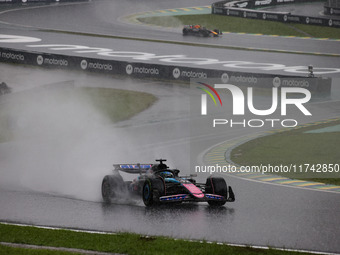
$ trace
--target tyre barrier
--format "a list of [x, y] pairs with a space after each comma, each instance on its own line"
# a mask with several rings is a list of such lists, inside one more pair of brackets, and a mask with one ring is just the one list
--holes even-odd
[[25, 65], [36, 66], [44, 68], [55, 68], [69, 70], [88, 72], [93, 72], [141, 79], [141, 78], [161, 80], [190, 82], [191, 79], [201, 79], [201, 80], [213, 78], [219, 82], [226, 83], [231, 82], [235, 85], [242, 86], [264, 88], [269, 88], [282, 86], [297, 87], [304, 87], [310, 90], [313, 95], [324, 96], [329, 96], [331, 92], [331, 78], [293, 76], [268, 74], [253, 73], [235, 72], [224, 70], [191, 67], [133, 62], [114, 60], [109, 60], [94, 58], [37, 52], [31, 52], [7, 48], [0, 48], [0, 62]]
[[[340, 28], [340, 20], [337, 19], [313, 17], [309, 16], [293, 15], [288, 12], [274, 12], [270, 11], [254, 10], [256, 8], [268, 6], [272, 6], [290, 3], [290, 4], [295, 3], [310, 2], [312, 1], [298, 0], [263, 0], [249, 1], [225, 1], [217, 2], [212, 4], [212, 14], [241, 17], [243, 18], [258, 19], [264, 20], [277, 21], [287, 23], [296, 23], [310, 25], [328, 26], [329, 27]], [[334, 7], [333, 10], [334, 13]]]

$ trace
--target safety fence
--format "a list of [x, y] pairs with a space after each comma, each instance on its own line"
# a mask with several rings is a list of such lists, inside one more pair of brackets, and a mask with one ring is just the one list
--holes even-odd
[[[329, 27], [340, 28], [340, 19], [325, 18], [319, 17], [306, 16], [298, 15], [294, 15], [288, 12], [278, 12], [261, 10], [257, 10], [257, 8], [287, 4], [307, 2], [311, 2], [312, 1], [298, 0], [250, 0], [233, 1], [227, 0], [229, 1], [223, 1], [217, 2], [212, 4], [212, 14], [216, 14], [229, 16], [233, 16], [245, 18], [258, 19], [264, 20], [277, 21], [287, 23], [297, 23], [311, 25], [327, 26]], [[336, 11], [333, 7], [333, 12]]]

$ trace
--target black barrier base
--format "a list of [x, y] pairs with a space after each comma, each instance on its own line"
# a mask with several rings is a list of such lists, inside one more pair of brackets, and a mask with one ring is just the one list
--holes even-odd
[[114, 60], [107, 60], [64, 55], [32, 52], [17, 50], [6, 48], [0, 48], [0, 62], [20, 64], [43, 67], [44, 68], [55, 68], [71, 70], [76, 70], [86, 72], [93, 72], [114, 75], [122, 75], [126, 77], [154, 79], [172, 81], [181, 81], [188, 82], [192, 79], [203, 79], [213, 78], [218, 80], [223, 83], [231, 82], [236, 85], [241, 86], [264, 88], [271, 88], [275, 86], [304, 87], [309, 89], [311, 93], [320, 96], [329, 96], [331, 92], [331, 78], [310, 78], [306, 77], [292, 76], [251, 73], [234, 72], [223, 70], [210, 69], [163, 65], [157, 64], [151, 64], [136, 62], [130, 62]]
[[340, 16], [340, 7], [336, 7], [330, 6], [326, 4], [325, 3], [324, 10], [324, 14], [329, 15], [335, 15]]

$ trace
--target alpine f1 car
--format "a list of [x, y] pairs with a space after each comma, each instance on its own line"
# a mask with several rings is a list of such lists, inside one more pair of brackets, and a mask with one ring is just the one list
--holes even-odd
[[[193, 179], [193, 175], [179, 177], [179, 169], [170, 169], [164, 163], [165, 159], [158, 159], [156, 164], [120, 164], [114, 165], [113, 174], [105, 176], [102, 182], [102, 197], [105, 202], [110, 203], [127, 195], [127, 194], [142, 197], [143, 201], [146, 206], [150, 206], [168, 203], [195, 202], [207, 202], [211, 206], [221, 206], [228, 202], [235, 202], [235, 196], [231, 187], [227, 185], [223, 178], [210, 176], [206, 179], [206, 183], [198, 183]], [[138, 177], [131, 181], [124, 181], [119, 171], [121, 171], [132, 174], [138, 174]]]
[[194, 35], [198, 36], [207, 37], [212, 36], [217, 37], [223, 33], [219, 30], [218, 29], [210, 30], [200, 25], [185, 25], [182, 31], [183, 33], [183, 35]]

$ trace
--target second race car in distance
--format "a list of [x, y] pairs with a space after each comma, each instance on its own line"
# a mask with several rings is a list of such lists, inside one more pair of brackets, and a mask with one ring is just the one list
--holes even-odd
[[197, 25], [186, 25], [184, 26], [182, 31], [183, 35], [193, 35], [205, 37], [214, 36], [212, 37], [217, 37], [223, 34], [222, 33], [219, 29], [210, 30], [200, 25], [196, 24]]
[[[159, 159], [157, 164], [120, 164], [114, 165], [113, 174], [105, 176], [102, 182], [102, 197], [105, 202], [110, 203], [122, 198], [126, 198], [126, 195], [130, 196], [141, 197], [146, 206], [150, 206], [162, 204], [189, 202], [206, 202], [211, 206], [221, 206], [228, 202], [235, 202], [235, 196], [231, 186], [227, 186], [225, 179], [221, 177], [211, 176], [207, 178], [205, 183], [197, 183], [193, 176], [179, 176], [179, 169], [169, 169], [167, 165], [163, 163], [165, 159]], [[119, 171], [132, 174], [138, 174], [138, 177], [131, 181], [124, 181]]]

